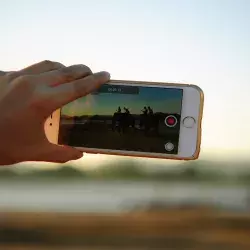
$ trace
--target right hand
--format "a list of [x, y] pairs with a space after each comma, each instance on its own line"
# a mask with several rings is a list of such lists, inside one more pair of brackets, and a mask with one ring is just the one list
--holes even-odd
[[105, 72], [101, 72], [93, 74], [87, 66], [83, 65], [75, 65], [67, 67], [59, 63], [46, 61], [31, 66], [22, 70], [13, 72], [3, 72], [0, 75], [0, 87], [1, 91], [0, 96], [0, 165], [7, 165], [27, 161], [41, 161], [62, 163], [80, 158], [83, 153], [72, 147], [51, 144], [46, 137], [44, 129], [44, 124], [46, 120], [54, 111], [68, 103], [88, 94], [93, 91], [101, 85], [109, 81], [110, 77], [109, 73]]

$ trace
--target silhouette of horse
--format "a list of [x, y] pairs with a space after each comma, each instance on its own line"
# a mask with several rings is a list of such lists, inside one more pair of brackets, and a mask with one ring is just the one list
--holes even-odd
[[129, 127], [133, 127], [131, 128], [135, 129], [135, 119], [132, 114], [127, 113], [123, 113], [115, 112], [112, 118], [112, 131], [116, 131], [116, 130], [120, 133], [125, 133]]
[[140, 117], [140, 128], [144, 130], [145, 135], [148, 135], [150, 131], [151, 132], [155, 133], [157, 136], [159, 132], [159, 124], [162, 119], [163, 121], [165, 117], [164, 114], [158, 113], [154, 113], [156, 114], [142, 114]]

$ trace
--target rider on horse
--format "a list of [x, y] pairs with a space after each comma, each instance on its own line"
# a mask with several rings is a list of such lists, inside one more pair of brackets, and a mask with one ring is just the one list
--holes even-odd
[[148, 110], [147, 107], [143, 107], [145, 108], [142, 110], [143, 115], [147, 115], [148, 114]]
[[153, 115], [153, 111], [151, 107], [149, 105], [148, 107], [149, 115]]
[[121, 109], [119, 105], [117, 112], [116, 110], [117, 113], [121, 113]]
[[130, 114], [130, 112], [128, 108], [124, 107], [125, 112], [126, 114]]

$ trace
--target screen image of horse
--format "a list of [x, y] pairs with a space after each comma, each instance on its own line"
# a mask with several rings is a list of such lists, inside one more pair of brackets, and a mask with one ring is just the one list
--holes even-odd
[[[154, 113], [151, 107], [145, 107], [141, 110], [141, 114], [134, 114], [130, 112], [129, 108], [125, 107], [118, 107], [112, 115], [99, 115], [97, 114], [90, 116], [85, 115], [81, 116], [68, 116], [62, 115], [61, 117], [59, 137], [59, 143], [66, 144], [73, 146], [81, 146], [93, 148], [99, 148], [119, 150], [166, 153], [164, 146], [168, 141], [172, 143], [176, 146], [171, 153], [177, 153], [178, 142], [179, 138], [180, 116], [179, 114], [174, 114], [158, 112]], [[176, 120], [176, 124], [173, 126], [167, 126], [165, 120], [169, 116], [173, 116]]]

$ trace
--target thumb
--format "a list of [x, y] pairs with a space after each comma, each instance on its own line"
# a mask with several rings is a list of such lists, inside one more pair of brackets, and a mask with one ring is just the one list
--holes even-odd
[[69, 161], [74, 160], [80, 159], [83, 155], [83, 153], [76, 149], [68, 146], [63, 146], [50, 143], [46, 146], [46, 147], [45, 151], [41, 154], [39, 154], [38, 159], [33, 159], [36, 161], [42, 161], [56, 163], [65, 163]]

